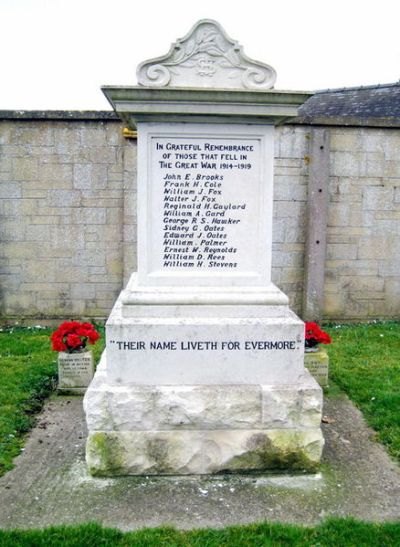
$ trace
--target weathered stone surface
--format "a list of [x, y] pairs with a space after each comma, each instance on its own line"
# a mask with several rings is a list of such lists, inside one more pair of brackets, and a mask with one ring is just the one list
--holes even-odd
[[320, 428], [306, 430], [261, 430], [177, 431], [91, 432], [87, 441], [86, 458], [90, 473], [99, 476], [150, 474], [205, 474], [230, 471], [260, 471], [268, 469], [287, 469], [312, 470], [317, 467], [321, 456], [324, 441]]
[[264, 428], [269, 428], [320, 427], [323, 399], [322, 391], [306, 370], [300, 382], [295, 386], [262, 386], [262, 423]]
[[106, 371], [106, 357], [104, 353], [94, 379], [85, 396], [84, 403], [89, 431], [102, 431], [169, 430], [173, 428], [178, 430], [209, 429], [223, 430], [262, 429], [319, 428], [322, 410], [322, 391], [306, 369], [297, 385], [194, 385], [190, 386], [134, 385], [119, 386], [108, 383]]

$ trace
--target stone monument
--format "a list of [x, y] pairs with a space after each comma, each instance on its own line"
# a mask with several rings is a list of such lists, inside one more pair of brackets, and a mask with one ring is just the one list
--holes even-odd
[[106, 349], [94, 378], [86, 394], [84, 402], [89, 432], [86, 455], [90, 473], [97, 475], [136, 474], [193, 474], [272, 469], [314, 469], [320, 460], [323, 444], [320, 424], [322, 405], [322, 390], [304, 367], [304, 323], [289, 309], [288, 298], [271, 281], [274, 125], [295, 116], [298, 108], [310, 95], [304, 92], [273, 91], [275, 72], [270, 66], [247, 59], [238, 43], [230, 39], [216, 21], [201, 19], [184, 38], [174, 43], [166, 56], [142, 63], [138, 68], [138, 87], [103, 87], [103, 92], [127, 126], [138, 131], [138, 269], [118, 298], [106, 325]]

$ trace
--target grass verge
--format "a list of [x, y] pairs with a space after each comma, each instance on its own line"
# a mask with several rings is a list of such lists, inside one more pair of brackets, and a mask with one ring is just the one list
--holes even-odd
[[386, 322], [360, 325], [338, 325], [325, 328], [332, 336], [333, 342], [328, 348], [330, 359], [330, 375], [333, 380], [350, 398], [361, 410], [370, 426], [374, 428], [377, 433], [377, 440], [386, 445], [390, 454], [400, 461], [400, 322]]
[[96, 524], [62, 527], [54, 527], [43, 530], [21, 531], [0, 531], [0, 546], [5, 547], [30, 546], [34, 547], [81, 546], [89, 547], [106, 546], [174, 546], [178, 547], [269, 546], [312, 546], [359, 547], [375, 545], [393, 547], [400, 545], [400, 523], [387, 523], [381, 524], [365, 523], [349, 519], [331, 519], [314, 528], [266, 523], [246, 526], [236, 526], [218, 530], [212, 529], [181, 531], [168, 527], [148, 529], [125, 533], [114, 529], [104, 528]]

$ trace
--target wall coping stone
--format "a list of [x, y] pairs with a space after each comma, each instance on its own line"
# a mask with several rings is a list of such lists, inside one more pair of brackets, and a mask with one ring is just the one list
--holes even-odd
[[[12, 120], [31, 121], [38, 120], [61, 121], [101, 121], [116, 122], [120, 123], [121, 121], [114, 111], [92, 110], [0, 110], [0, 120]], [[299, 116], [290, 119], [282, 124], [287, 125], [335, 126], [350, 127], [366, 127], [377, 128], [381, 127], [394, 128], [400, 127], [400, 118], [394, 117], [378, 117], [362, 118], [346, 116]]]
[[114, 111], [81, 110], [0, 110], [0, 120], [10, 120], [14, 119], [19, 120], [45, 120], [68, 121], [81, 121], [92, 120], [121, 122], [120, 120]]

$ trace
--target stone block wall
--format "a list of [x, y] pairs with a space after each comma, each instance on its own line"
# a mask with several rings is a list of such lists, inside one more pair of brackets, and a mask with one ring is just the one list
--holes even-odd
[[0, 128], [1, 157], [0, 161], [1, 231], [1, 272], [2, 285], [1, 302], [2, 314], [6, 316], [67, 317], [92, 316], [103, 317], [107, 315], [120, 289], [123, 269], [124, 155], [125, 140], [122, 136], [119, 122], [87, 121], [57, 121], [40, 119], [28, 121], [2, 120]]
[[[136, 241], [136, 140], [122, 137], [122, 124], [109, 113], [75, 114], [65, 113], [58, 119], [50, 119], [47, 113], [40, 116], [18, 119], [17, 114], [0, 117], [0, 144], [1, 280], [0, 306], [2, 317], [48, 318], [107, 317], [117, 295], [137, 266]], [[329, 213], [325, 223], [327, 232], [327, 255], [325, 267], [324, 313], [326, 319], [366, 320], [376, 318], [399, 318], [400, 312], [400, 131], [396, 129], [330, 127]], [[276, 129], [273, 247], [273, 280], [290, 298], [292, 307], [301, 315], [302, 309], [307, 228], [311, 127], [306, 125], [288, 125]]]
[[324, 308], [326, 317], [360, 318], [400, 317], [400, 130], [388, 128], [331, 128], [330, 170], [330, 197], [327, 236], [327, 258], [325, 268], [325, 303]]
[[301, 315], [302, 305], [304, 270], [304, 258], [307, 223], [307, 192], [309, 164], [310, 129], [299, 126], [286, 126], [277, 128], [275, 146], [274, 183], [273, 251], [272, 262], [272, 281], [289, 296], [291, 308]]

